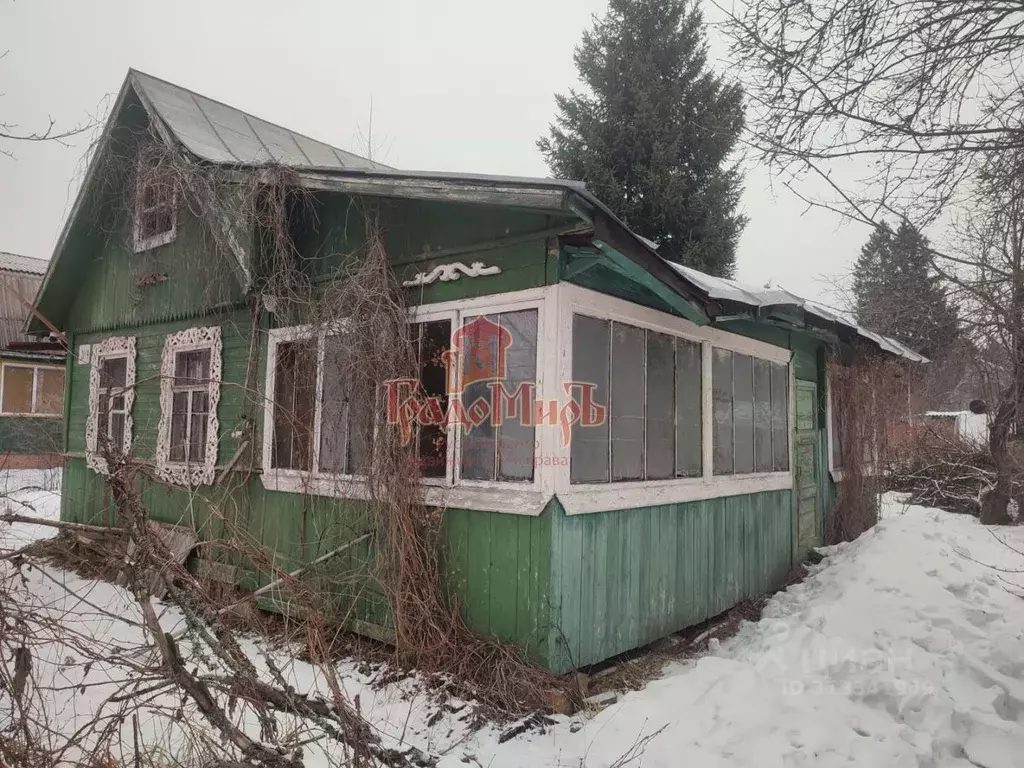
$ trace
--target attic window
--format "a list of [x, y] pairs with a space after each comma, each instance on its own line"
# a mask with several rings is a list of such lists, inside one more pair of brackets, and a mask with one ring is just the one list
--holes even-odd
[[176, 191], [172, 172], [164, 167], [139, 165], [136, 191], [134, 233], [135, 252], [142, 252], [168, 243], [174, 240], [176, 233]]

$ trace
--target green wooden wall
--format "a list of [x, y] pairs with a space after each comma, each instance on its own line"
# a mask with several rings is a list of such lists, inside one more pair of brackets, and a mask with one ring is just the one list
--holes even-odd
[[772, 589], [780, 584], [792, 563], [792, 508], [790, 491], [778, 491], [679, 504], [569, 516], [556, 503], [552, 511], [549, 664], [558, 671], [594, 663], [645, 644], [713, 616], [747, 598]]

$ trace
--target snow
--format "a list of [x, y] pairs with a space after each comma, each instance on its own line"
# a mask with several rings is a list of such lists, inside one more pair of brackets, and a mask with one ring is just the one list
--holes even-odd
[[[902, 766], [948, 768], [1024, 766], [1024, 579], [1024, 530], [983, 527], [973, 518], [902, 504], [897, 496], [887, 496], [881, 522], [857, 541], [824, 550], [827, 558], [803, 581], [770, 599], [759, 622], [744, 624], [738, 633], [696, 660], [672, 663], [641, 691], [625, 693], [601, 712], [552, 717], [556, 724], [499, 743], [500, 727], [473, 730], [463, 715], [436, 710], [413, 678], [382, 687], [354, 660], [336, 665], [348, 697], [359, 696], [361, 709], [389, 744], [412, 744], [438, 757], [439, 765], [543, 768], [633, 766]], [[31, 572], [28, 586], [43, 613], [61, 615], [84, 636], [126, 649], [142, 643], [135, 608], [118, 587], [51, 570]], [[117, 671], [112, 665], [90, 673], [101, 681], [73, 698], [53, 692], [56, 721], [73, 728], [115, 690]], [[54, 640], [35, 670], [68, 690], [85, 679], [74, 649]], [[302, 691], [323, 689], [323, 675], [308, 665], [249, 639], [244, 646], [254, 659], [270, 652]], [[41, 514], [55, 515], [55, 492], [21, 491]], [[9, 547], [40, 531], [0, 529]], [[164, 606], [162, 621], [170, 629], [181, 619], [173, 606]], [[331, 766], [328, 756], [310, 749], [306, 765]]]

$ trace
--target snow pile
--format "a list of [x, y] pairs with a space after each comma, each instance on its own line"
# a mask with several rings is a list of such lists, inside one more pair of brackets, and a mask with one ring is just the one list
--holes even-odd
[[745, 625], [737, 635], [694, 664], [676, 665], [642, 691], [627, 695], [575, 731], [565, 724], [547, 734], [496, 746], [490, 734], [477, 737], [476, 759], [495, 768], [518, 766], [611, 766], [642, 737], [662, 730], [645, 745], [639, 763], [645, 766], [971, 766], [998, 768], [1024, 765], [1024, 603], [1016, 586], [1024, 577], [992, 569], [1024, 570], [1024, 557], [996, 539], [996, 535], [1024, 553], [1024, 530], [984, 528], [971, 518], [918, 507], [902, 508], [889, 498], [886, 519], [854, 543], [833, 548], [813, 576], [771, 600], [760, 623]]

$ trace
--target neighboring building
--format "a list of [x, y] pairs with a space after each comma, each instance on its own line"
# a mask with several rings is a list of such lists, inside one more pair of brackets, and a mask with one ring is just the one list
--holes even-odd
[[[267, 271], [265, 218], [249, 225], [237, 201], [248, 190], [281, 181], [305, 191], [286, 200], [287, 230], [295, 248], [292, 281], [329, 290], [341, 266], [364, 253], [369, 222], [379, 222], [393, 272], [406, 291], [422, 353], [422, 388], [435, 404], [468, 403], [495, 382], [559, 406], [558, 415], [584, 412], [589, 424], [482, 421], [474, 432], [441, 417], [415, 430], [427, 504], [442, 506], [446, 577], [471, 628], [519, 643], [537, 661], [559, 671], [608, 658], [715, 615], [745, 598], [777, 587], [809, 548], [820, 544], [832, 482], [828, 471], [824, 363], [838, 346], [862, 347], [920, 360], [919, 356], [788, 293], [752, 290], [667, 263], [577, 182], [398, 171], [347, 153], [134, 70], [124, 83], [37, 300], [38, 313], [67, 334], [75, 358], [70, 370], [62, 519], [113, 523], [103, 444], [128, 447], [177, 488], [142, 485], [149, 514], [156, 521], [195, 526], [202, 537], [217, 537], [224, 519], [243, 526], [288, 568], [335, 549], [369, 527], [359, 466], [366, 450], [351, 433], [345, 364], [331, 353], [332, 331], [279, 320], [284, 285]], [[333, 562], [341, 616], [358, 632], [388, 637], [387, 605], [365, 570], [373, 550], [361, 544]], [[268, 581], [250, 563], [225, 556], [199, 562], [203, 574], [249, 587]], [[181, 204], [190, 194], [153, 159], [173, 156], [197, 175], [211, 207]], [[134, 182], [111, 183], [116, 168], [140, 168], [138, 204], [130, 204]], [[227, 188], [208, 184], [218, 168]], [[441, 361], [462, 360], [461, 368], [446, 371]]]
[[40, 339], [25, 334], [25, 327], [31, 312], [31, 307], [48, 265], [48, 261], [0, 251], [0, 469], [53, 467], [59, 463], [62, 448], [65, 363], [65, 348], [60, 342]]
[[988, 417], [987, 413], [974, 413], [969, 410], [961, 411], [930, 411], [925, 413], [924, 430], [932, 431], [938, 436], [949, 441], [958, 440], [978, 448], [987, 447], [989, 436], [989, 428]]

